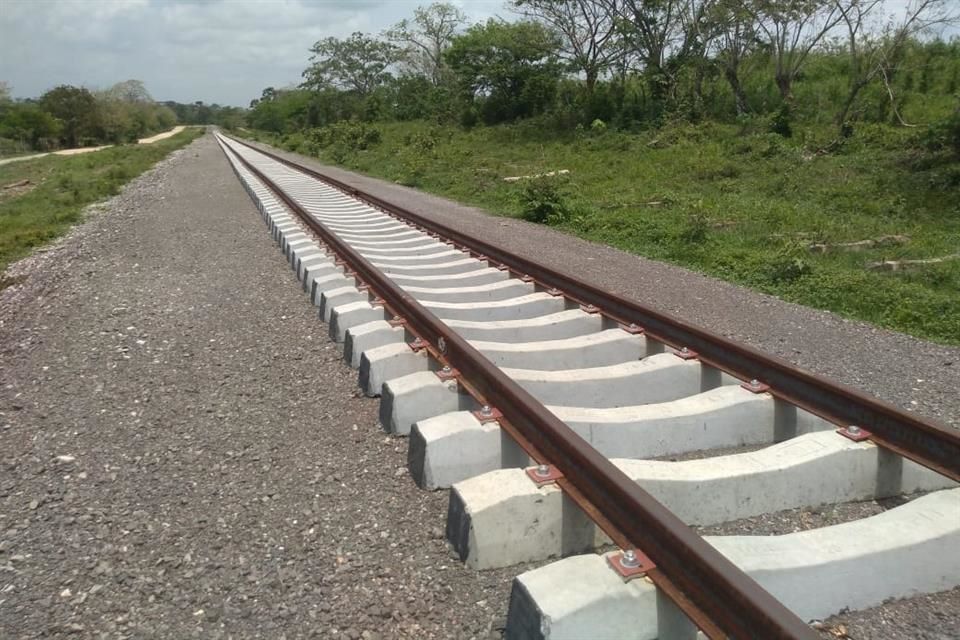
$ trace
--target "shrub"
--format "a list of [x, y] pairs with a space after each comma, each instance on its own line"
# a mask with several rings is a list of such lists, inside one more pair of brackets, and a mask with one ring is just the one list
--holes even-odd
[[312, 141], [318, 148], [339, 147], [338, 151], [345, 152], [366, 150], [380, 143], [383, 136], [379, 128], [363, 122], [349, 121], [343, 121], [318, 129], [314, 129], [310, 135]]
[[702, 244], [707, 240], [709, 228], [709, 220], [703, 213], [698, 212], [689, 216], [685, 224], [681, 229], [679, 235], [679, 239], [686, 244]]
[[542, 176], [522, 181], [518, 197], [521, 209], [521, 217], [528, 221], [541, 224], [558, 224], [568, 220], [571, 212], [568, 189], [570, 183], [564, 176]]
[[789, 138], [793, 135], [791, 124], [792, 116], [789, 104], [785, 101], [776, 112], [771, 117], [768, 129], [772, 133], [777, 134], [785, 138]]
[[930, 126], [924, 133], [922, 137], [922, 142], [927, 149], [934, 152], [945, 151], [954, 155], [960, 157], [960, 106], [958, 106], [950, 116]]

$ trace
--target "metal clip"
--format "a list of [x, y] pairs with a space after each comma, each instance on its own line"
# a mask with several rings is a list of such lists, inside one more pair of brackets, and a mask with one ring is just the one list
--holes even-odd
[[435, 371], [435, 375], [442, 381], [446, 381], [455, 379], [460, 376], [460, 372], [456, 369], [452, 368], [446, 365], [439, 370]]
[[674, 351], [674, 355], [684, 360], [693, 360], [698, 358], [699, 354], [695, 351], [691, 350], [687, 347], [682, 347], [680, 350]]
[[556, 481], [563, 478], [564, 474], [558, 470], [555, 466], [547, 464], [540, 464], [533, 467], [529, 467], [525, 469], [527, 476], [539, 487], [556, 483]]
[[641, 335], [645, 333], [645, 329], [635, 323], [630, 323], [629, 325], [623, 324], [619, 325], [622, 330], [632, 335]]
[[764, 393], [770, 390], [770, 386], [769, 385], [762, 383], [757, 379], [753, 379], [748, 382], [742, 383], [740, 387], [749, 391], [756, 394]]
[[499, 410], [487, 405], [483, 405], [479, 410], [471, 412], [475, 418], [482, 424], [499, 420], [503, 415]]
[[855, 442], [860, 442], [871, 438], [872, 433], [856, 425], [851, 425], [839, 428], [835, 432]]
[[650, 571], [657, 567], [645, 554], [634, 549], [627, 549], [623, 551], [612, 553], [606, 556], [608, 562], [612, 569], [626, 582], [646, 575]]

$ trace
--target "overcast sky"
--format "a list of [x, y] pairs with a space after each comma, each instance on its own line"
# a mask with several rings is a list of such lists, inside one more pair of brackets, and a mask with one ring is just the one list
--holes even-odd
[[[355, 31], [376, 33], [411, 15], [417, 6], [429, 4], [427, 0], [0, 0], [0, 80], [10, 83], [14, 97], [34, 97], [61, 83], [103, 88], [126, 79], [141, 79], [156, 99], [246, 106], [267, 86], [280, 87], [298, 83], [314, 42], [328, 36], [344, 37]], [[506, 15], [503, 0], [463, 0], [457, 3], [474, 22], [495, 15]]]
[[[327, 36], [345, 37], [354, 31], [377, 33], [411, 15], [415, 7], [431, 3], [425, 0], [0, 0], [0, 80], [11, 84], [14, 97], [35, 97], [60, 83], [105, 88], [121, 80], [140, 79], [155, 98], [246, 106], [266, 86], [285, 87], [299, 82], [313, 43]], [[509, 16], [504, 0], [455, 0], [474, 23], [495, 15]], [[888, 6], [901, 7], [906, 0], [887, 0]]]

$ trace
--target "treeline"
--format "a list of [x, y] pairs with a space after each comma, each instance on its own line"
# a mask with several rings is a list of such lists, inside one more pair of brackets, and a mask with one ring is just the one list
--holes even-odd
[[0, 153], [13, 153], [130, 142], [169, 129], [176, 124], [217, 124], [230, 129], [242, 123], [244, 109], [197, 103], [156, 102], [140, 80], [128, 80], [116, 84], [108, 89], [99, 91], [68, 85], [57, 86], [35, 99], [11, 100], [7, 86], [0, 83]]
[[217, 125], [229, 130], [244, 126], [246, 109], [238, 107], [224, 106], [214, 103], [208, 106], [201, 101], [190, 103], [179, 103], [172, 101], [164, 101], [163, 104], [175, 113], [178, 124], [187, 125]]
[[12, 101], [7, 90], [0, 99], [0, 143], [3, 151], [49, 150], [64, 147], [76, 147], [129, 142], [146, 135], [168, 129], [176, 123], [176, 114], [167, 107], [156, 103], [139, 80], [128, 80], [101, 91], [91, 91], [85, 88], [68, 85], [57, 86], [35, 99]]
[[413, 16], [379, 35], [356, 33], [347, 38], [325, 38], [314, 45], [299, 88], [265, 89], [246, 116], [249, 126], [282, 134], [345, 120], [368, 121], [429, 119], [471, 127], [540, 116], [544, 126], [566, 131], [579, 126], [648, 128], [672, 119], [733, 121], [763, 116], [774, 131], [790, 136], [792, 122], [799, 120], [835, 127], [839, 136], [849, 135], [858, 121], [909, 125], [905, 112], [930, 120], [946, 118], [958, 108], [956, 94], [960, 80], [960, 42], [931, 39], [939, 27], [957, 22], [957, 5], [950, 0], [913, 0], [893, 5], [875, 0], [516, 0], [509, 3], [518, 18], [473, 24], [451, 3], [437, 3], [417, 9]]

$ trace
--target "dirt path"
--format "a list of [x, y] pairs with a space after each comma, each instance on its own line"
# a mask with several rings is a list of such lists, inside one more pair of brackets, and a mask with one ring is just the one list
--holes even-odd
[[149, 137], [139, 139], [138, 144], [148, 144], [171, 137], [175, 135], [186, 128], [185, 126], [179, 125], [172, 129]]
[[[69, 156], [98, 151], [104, 149], [109, 148], [114, 145], [104, 145], [100, 146], [66, 149], [46, 153], [42, 153], [0, 160], [0, 165], [52, 155]], [[162, 133], [150, 137], [138, 139], [138, 144], [148, 144], [171, 137], [186, 128], [185, 126], [177, 126], [172, 129]]]

